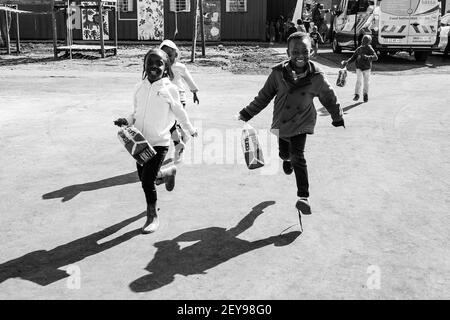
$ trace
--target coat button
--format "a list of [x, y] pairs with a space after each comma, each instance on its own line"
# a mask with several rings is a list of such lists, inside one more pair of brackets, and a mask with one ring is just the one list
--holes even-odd
[[289, 110], [290, 108], [290, 106], [286, 106], [286, 109]]
[[305, 92], [302, 92], [301, 95], [304, 96], [305, 94]]

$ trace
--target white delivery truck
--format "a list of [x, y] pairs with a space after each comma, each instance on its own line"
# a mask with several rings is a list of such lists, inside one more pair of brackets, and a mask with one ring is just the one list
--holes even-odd
[[341, 0], [335, 10], [335, 15], [333, 23], [332, 43], [333, 51], [337, 53], [344, 49], [354, 50], [361, 42], [363, 35], [368, 34], [372, 36], [372, 47], [381, 54], [392, 53], [403, 51], [414, 53], [416, 60], [425, 61], [429, 53], [438, 48], [439, 36], [440, 0], [378, 0], [374, 1], [362, 0]]

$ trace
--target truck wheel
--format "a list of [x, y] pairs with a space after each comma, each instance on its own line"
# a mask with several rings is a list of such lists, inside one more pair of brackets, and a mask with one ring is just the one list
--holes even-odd
[[336, 38], [336, 35], [333, 36], [332, 47], [333, 53], [340, 53], [342, 52], [342, 48], [339, 45]]
[[414, 54], [416, 61], [421, 62], [425, 62], [429, 54], [428, 52], [420, 51], [416, 52], [414, 52]]

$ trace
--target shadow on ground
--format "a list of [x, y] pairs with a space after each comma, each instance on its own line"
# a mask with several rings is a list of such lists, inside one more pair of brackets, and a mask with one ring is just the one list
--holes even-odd
[[45, 200], [58, 198], [62, 198], [62, 202], [69, 201], [82, 192], [98, 190], [99, 189], [122, 185], [139, 182], [137, 171], [97, 181], [81, 184], [71, 185], [55, 191], [44, 194], [42, 197]]
[[[151, 273], [132, 282], [130, 285], [131, 290], [135, 292], [147, 292], [160, 288], [173, 282], [176, 274], [185, 275], [205, 274], [207, 270], [215, 267], [233, 258], [246, 253], [269, 245], [282, 246], [288, 245], [294, 241], [302, 232], [296, 231], [269, 237], [255, 241], [248, 241], [240, 239], [237, 236], [251, 227], [258, 216], [269, 206], [276, 203], [273, 201], [265, 201], [252, 208], [251, 212], [242, 219], [237, 225], [230, 229], [218, 227], [211, 227], [188, 232], [182, 234], [173, 239], [158, 242], [153, 245], [158, 249], [154, 257], [145, 269]], [[196, 241], [196, 243], [181, 249], [178, 242], [193, 242]]]
[[[0, 66], [12, 66], [29, 64], [50, 63], [57, 61], [66, 60], [70, 58], [68, 54], [60, 55], [55, 61], [53, 54], [42, 57], [36, 57], [26, 56], [21, 53], [20, 55], [16, 54], [9, 55], [6, 57], [0, 57]], [[101, 58], [99, 57], [85, 54], [77, 53], [72, 54], [72, 59], [89, 60], [97, 60]]]
[[[359, 106], [365, 103], [360, 101], [350, 105], [342, 108], [342, 109], [345, 115], [349, 110], [350, 110]], [[317, 110], [319, 116], [328, 116], [330, 115], [328, 111], [327, 111], [325, 107], [323, 107]]]
[[46, 250], [40, 250], [29, 253], [19, 258], [0, 264], [0, 283], [12, 278], [18, 278], [30, 281], [42, 286], [46, 286], [69, 276], [67, 272], [59, 269], [59, 268], [79, 262], [85, 258], [99, 253], [109, 249], [129, 240], [141, 233], [141, 229], [136, 229], [128, 232], [116, 238], [100, 244], [97, 242], [117, 232], [121, 229], [145, 216], [145, 211], [138, 215], [111, 226], [103, 230], [60, 246], [48, 251]]
[[0, 57], [0, 66], [12, 66], [26, 64], [31, 64], [36, 63], [36, 64], [40, 63], [51, 62], [55, 61], [53, 57], [41, 57], [37, 58], [20, 56], [17, 57], [11, 56], [7, 58], [4, 58]]

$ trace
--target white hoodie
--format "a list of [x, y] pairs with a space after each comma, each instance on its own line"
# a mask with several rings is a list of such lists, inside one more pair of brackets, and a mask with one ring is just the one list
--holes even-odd
[[[192, 93], [198, 92], [199, 89], [194, 80], [191, 74], [187, 68], [186, 65], [178, 61], [174, 61], [176, 62], [171, 66], [174, 77], [172, 81], [178, 88], [180, 96], [180, 99], [183, 103], [186, 102], [186, 89], [184, 83], [186, 83]], [[175, 50], [178, 55], [177, 59], [181, 58], [181, 53], [179, 49], [173, 41], [169, 40], [165, 40], [160, 44], [159, 48], [166, 46]]]
[[129, 124], [134, 124], [152, 146], [170, 146], [170, 129], [174, 124], [176, 119], [180, 122], [182, 129], [192, 134], [196, 131], [190, 122], [187, 114], [180, 102], [178, 88], [167, 78], [163, 78], [153, 83], [151, 83], [146, 79], [137, 84], [135, 88], [134, 95], [133, 112], [127, 119]]

